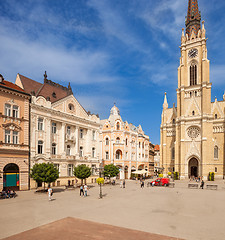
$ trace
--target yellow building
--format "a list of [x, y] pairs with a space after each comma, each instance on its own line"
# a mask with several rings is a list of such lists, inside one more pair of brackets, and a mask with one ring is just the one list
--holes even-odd
[[207, 41], [205, 28], [203, 20], [201, 26], [201, 15], [198, 6], [198, 0], [189, 0], [188, 11], [186, 21], [186, 31], [182, 30], [181, 44], [180, 49], [181, 50], [180, 63], [178, 70], [177, 107], [168, 108], [167, 98], [166, 94], [165, 96], [163, 107], [161, 129], [161, 157], [160, 162], [165, 174], [170, 171], [176, 171], [180, 173], [181, 178], [202, 176], [205, 180], [211, 172], [215, 172], [215, 178], [221, 178], [225, 175], [224, 162], [224, 126], [225, 120], [224, 116], [225, 104], [225, 95], [220, 103], [215, 98], [215, 102], [211, 102], [211, 87], [209, 69], [210, 71], [210, 63], [207, 57], [207, 48], [206, 43]]
[[9, 188], [12, 190], [25, 190], [29, 189], [29, 121], [29, 107], [30, 95], [24, 92], [21, 88], [14, 84], [5, 80], [1, 74], [0, 77], [0, 176], [1, 174], [0, 183], [0, 190]]
[[127, 122], [123, 122], [122, 118], [121, 118], [119, 109], [115, 105], [111, 108], [109, 119], [101, 120], [100, 139], [101, 149], [103, 165], [110, 164], [114, 164], [120, 168], [120, 179], [130, 179], [132, 171], [145, 169], [149, 172], [149, 162], [151, 158], [149, 160], [149, 136], [145, 135], [140, 125], [137, 127], [132, 124]]

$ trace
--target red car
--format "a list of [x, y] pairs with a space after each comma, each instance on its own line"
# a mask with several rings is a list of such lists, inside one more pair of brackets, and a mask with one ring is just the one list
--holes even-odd
[[151, 185], [154, 186], [169, 186], [169, 179], [167, 178], [159, 178], [151, 182]]

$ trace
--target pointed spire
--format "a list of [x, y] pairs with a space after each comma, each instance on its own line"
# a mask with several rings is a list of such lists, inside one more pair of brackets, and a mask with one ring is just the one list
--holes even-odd
[[188, 9], [186, 20], [186, 34], [190, 37], [193, 30], [196, 36], [198, 35], [198, 31], [201, 30], [201, 14], [198, 7], [198, 0], [189, 0]]
[[166, 95], [167, 93], [165, 91], [164, 101], [163, 105], [163, 109], [167, 109], [168, 107], [167, 96]]

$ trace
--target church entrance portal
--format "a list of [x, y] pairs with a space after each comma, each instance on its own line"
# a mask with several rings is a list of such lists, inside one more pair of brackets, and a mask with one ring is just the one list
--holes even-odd
[[199, 175], [199, 171], [198, 160], [196, 158], [192, 158], [189, 162], [189, 177], [198, 177]]

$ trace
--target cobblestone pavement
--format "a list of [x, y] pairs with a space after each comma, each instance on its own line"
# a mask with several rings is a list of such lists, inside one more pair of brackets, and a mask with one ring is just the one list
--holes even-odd
[[119, 185], [113, 186], [107, 185], [103, 187], [103, 199], [99, 199], [99, 187], [96, 185], [89, 189], [89, 197], [79, 197], [79, 189], [71, 190], [56, 189], [53, 197], [53, 201], [48, 201], [47, 194], [38, 194], [33, 191], [18, 192], [19, 196], [14, 199], [0, 199], [0, 238], [4, 238], [66, 218], [70, 217], [124, 228], [179, 238], [195, 240], [202, 239], [210, 240], [212, 239], [223, 240], [225, 232], [224, 227], [225, 197], [225, 186], [224, 181], [214, 182], [219, 186], [218, 190], [194, 189], [187, 189], [188, 181], [176, 181], [175, 188], [156, 187], [152, 187], [141, 189], [139, 183], [132, 181], [126, 181], [126, 189], [121, 189]]
[[31, 240], [29, 239], [36, 240], [48, 240], [52, 239], [56, 240], [60, 240], [64, 239], [69, 240], [101, 240], [105, 239], [110, 240], [155, 240], [175, 240], [179, 238], [168, 237], [160, 235], [153, 234], [140, 231], [137, 231], [125, 228], [117, 227], [111, 225], [101, 224], [79, 219], [71, 218], [65, 218], [61, 220], [36, 228], [18, 234], [4, 239], [7, 240]]

